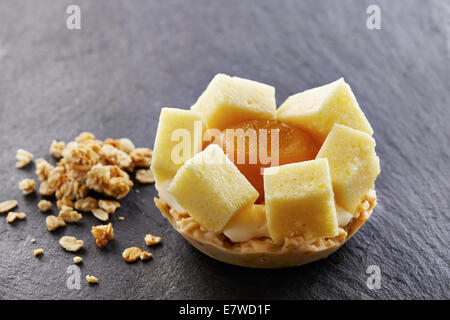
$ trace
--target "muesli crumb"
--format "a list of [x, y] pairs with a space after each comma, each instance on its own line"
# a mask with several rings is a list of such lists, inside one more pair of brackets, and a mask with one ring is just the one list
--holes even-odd
[[86, 275], [86, 279], [88, 283], [93, 284], [97, 284], [99, 282], [98, 278], [94, 277], [96, 276]]
[[109, 214], [114, 214], [118, 207], [119, 208], [120, 208], [120, 204], [118, 201], [110, 200], [103, 200], [103, 199], [98, 201], [98, 207], [102, 209], [108, 213]]
[[16, 213], [18, 212], [9, 212], [6, 218], [6, 220], [8, 223], [12, 223], [13, 222], [17, 219], [18, 220], [22, 220], [26, 218], [26, 214], [22, 212]]
[[126, 138], [122, 138], [118, 140], [118, 145], [117, 147], [128, 154], [135, 150], [135, 146], [133, 142], [130, 139]]
[[84, 260], [79, 256], [77, 256], [73, 258], [73, 262], [76, 264], [78, 264], [82, 262]]
[[46, 224], [48, 231], [53, 231], [59, 228], [59, 227], [63, 227], [67, 225], [66, 224], [63, 218], [52, 215], [48, 215], [46, 219]]
[[62, 198], [62, 199], [57, 200], [57, 207], [60, 211], [61, 210], [63, 206], [67, 206], [73, 208], [74, 208], [74, 202], [66, 198]]
[[16, 200], [8, 200], [0, 203], [0, 214], [8, 212], [16, 207], [17, 207], [18, 203]]
[[36, 161], [36, 168], [35, 173], [38, 177], [39, 181], [46, 181], [48, 178], [50, 173], [53, 169], [54, 167], [48, 162], [44, 159], [42, 158], [38, 158]]
[[44, 196], [51, 196], [55, 193], [55, 189], [54, 189], [49, 185], [48, 181], [43, 181], [40, 183], [39, 192], [40, 194]]
[[136, 247], [132, 247], [125, 249], [122, 254], [123, 259], [127, 262], [133, 262], [140, 258], [142, 251], [140, 248]]
[[101, 221], [107, 221], [109, 218], [109, 214], [105, 211], [104, 210], [99, 208], [96, 208], [91, 210], [94, 216]]
[[49, 211], [52, 207], [52, 203], [50, 201], [43, 199], [39, 201], [38, 206], [40, 211], [43, 212]]
[[31, 193], [35, 190], [36, 183], [33, 179], [28, 178], [21, 180], [19, 183], [19, 188], [22, 190], [23, 194], [27, 195]]
[[65, 142], [61, 141], [53, 140], [49, 150], [50, 154], [56, 158], [58, 158], [58, 159], [62, 157], [62, 153], [65, 147]]
[[74, 205], [76, 209], [77, 210], [85, 212], [91, 211], [94, 209], [98, 208], [98, 200], [92, 197], [85, 197], [87, 198], [80, 199], [76, 201]]
[[78, 240], [74, 237], [68, 236], [63, 236], [59, 241], [60, 244], [66, 251], [75, 252], [79, 250], [83, 247], [84, 243], [83, 240]]
[[113, 146], [108, 144], [104, 144], [100, 151], [100, 154], [106, 163], [112, 165], [117, 165], [119, 168], [124, 169], [131, 168], [132, 163], [133, 163], [131, 158], [128, 154], [121, 150]]
[[38, 256], [43, 254], [44, 252], [45, 251], [41, 248], [34, 250], [34, 256]]
[[145, 260], [150, 259], [148, 258], [152, 257], [152, 254], [151, 253], [146, 251], [142, 251], [140, 255], [140, 259], [144, 261]]
[[73, 208], [66, 206], [63, 205], [59, 213], [58, 217], [62, 218], [66, 223], [73, 223], [77, 222], [83, 218], [83, 215], [78, 212], [75, 210], [73, 210]]
[[155, 182], [155, 179], [153, 173], [151, 169], [141, 169], [136, 171], [136, 180], [143, 184], [150, 184]]
[[132, 160], [134, 165], [137, 167], [149, 167], [151, 163], [152, 157], [152, 150], [148, 148], [135, 148], [130, 154]]
[[18, 149], [16, 155], [16, 161], [17, 159], [16, 166], [18, 168], [22, 168], [29, 164], [31, 161], [33, 157], [33, 155], [29, 152], [23, 149]]
[[154, 245], [160, 243], [162, 239], [161, 237], [156, 236], [149, 234], [147, 234], [144, 239], [147, 246]]
[[84, 142], [95, 139], [95, 135], [89, 132], [82, 132], [76, 137], [75, 141], [78, 142]]

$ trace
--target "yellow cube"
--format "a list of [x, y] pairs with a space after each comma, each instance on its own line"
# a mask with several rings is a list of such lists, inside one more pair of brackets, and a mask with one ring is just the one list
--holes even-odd
[[177, 201], [200, 225], [209, 230], [216, 232], [221, 232], [223, 228], [237, 211], [253, 204], [259, 195], [255, 188], [251, 185], [245, 177], [229, 159], [218, 145], [212, 144], [189, 160], [180, 168], [170, 185], [168, 191], [174, 196]]
[[202, 113], [209, 128], [223, 129], [230, 125], [248, 120], [259, 119], [267, 119], [271, 120], [275, 118], [276, 111], [275, 88], [265, 84], [237, 77], [233, 77], [223, 74], [217, 74], [209, 84], [207, 88], [198, 99], [191, 109]]
[[375, 152], [375, 140], [368, 134], [358, 130], [353, 129], [343, 125], [335, 125], [329, 134], [316, 157], [317, 159], [324, 158], [328, 159], [333, 187], [337, 203], [351, 213], [355, 212], [363, 197], [370, 189], [374, 188], [374, 183], [380, 172], [380, 166], [379, 159]]
[[197, 153], [201, 151], [202, 141], [202, 132], [205, 127], [201, 114], [194, 111], [171, 108], [163, 108], [161, 112], [153, 150], [151, 168], [155, 177], [156, 184], [160, 184], [166, 180], [174, 177], [179, 168], [189, 159]]
[[361, 109], [349, 85], [345, 82], [343, 78], [329, 84], [315, 88], [290, 96], [280, 107], [277, 111], [277, 119], [281, 121], [290, 122], [297, 125], [310, 133], [319, 143], [323, 142], [335, 123], [342, 124], [365, 132], [372, 135], [373, 131], [369, 123]]
[[338, 224], [328, 162], [325, 158], [268, 168], [264, 170], [264, 180], [266, 211], [269, 233], [274, 243], [281, 244], [285, 238], [297, 233], [308, 233], [314, 237], [335, 237], [338, 233]]

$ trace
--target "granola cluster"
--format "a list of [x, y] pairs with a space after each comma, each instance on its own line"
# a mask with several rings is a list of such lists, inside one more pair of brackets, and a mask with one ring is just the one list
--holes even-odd
[[120, 199], [126, 196], [130, 190], [133, 184], [128, 175], [125, 171], [114, 165], [107, 165], [97, 164], [91, 168], [87, 175], [85, 182], [87, 187], [98, 192]]
[[[48, 231], [53, 231], [64, 226], [68, 223], [76, 223], [84, 217], [82, 213], [91, 212], [98, 220], [105, 221], [121, 206], [118, 201], [107, 199], [97, 199], [87, 195], [91, 190], [118, 199], [125, 197], [130, 191], [133, 185], [129, 174], [137, 168], [135, 179], [141, 183], [154, 183], [154, 177], [150, 167], [152, 156], [152, 150], [148, 148], [136, 148], [132, 141], [128, 138], [99, 140], [91, 133], [83, 132], [74, 141], [68, 142], [53, 140], [49, 149], [50, 154], [58, 161], [53, 165], [41, 157], [35, 161], [35, 172], [39, 180], [39, 193], [44, 196], [55, 196], [58, 210], [58, 215], [48, 215], [45, 220]], [[111, 223], [104, 225], [92, 226], [91, 232], [98, 247], [103, 248], [114, 238], [114, 231]], [[0, 201], [0, 214], [8, 212], [6, 220], [9, 224], [16, 220], [22, 220], [26, 218], [26, 214], [22, 212], [11, 212], [19, 204], [16, 200]], [[63, 236], [59, 242], [63, 249], [75, 253], [83, 247], [84, 241], [71, 236]], [[151, 253], [135, 247], [124, 250], [122, 257], [129, 262], [139, 259], [146, 260], [152, 257]], [[23, 168], [32, 161], [33, 155], [25, 150], [19, 149], [16, 155], [16, 168]], [[36, 182], [32, 179], [26, 178], [19, 182], [19, 187], [25, 195], [32, 193], [36, 187]], [[42, 198], [37, 205], [41, 212], [52, 210], [52, 202]], [[147, 245], [159, 243], [162, 239], [148, 234], [145, 239]], [[86, 280], [93, 284], [99, 282], [96, 277], [87, 275]], [[40, 248], [33, 252], [35, 256], [43, 255], [44, 250]], [[75, 256], [72, 261], [77, 264], [83, 261], [82, 257]], [[124, 216], [117, 219], [124, 220]], [[37, 241], [32, 239], [32, 244]]]
[[92, 226], [91, 231], [92, 234], [95, 240], [98, 247], [102, 248], [114, 238], [114, 231], [111, 223], [107, 224], [109, 225], [104, 225]]
[[135, 167], [149, 167], [151, 162], [152, 150], [148, 148], [135, 148], [134, 144], [128, 139], [113, 140], [109, 139], [103, 141], [96, 139], [93, 134], [84, 131], [74, 141], [67, 143], [54, 140], [50, 147], [50, 153], [59, 160], [54, 167], [43, 158], [36, 161], [36, 173], [41, 183], [39, 190], [42, 195], [50, 196], [54, 194], [58, 200], [65, 198], [71, 201], [85, 198], [89, 191], [93, 190], [118, 199], [125, 197], [133, 185], [128, 173], [133, 171]]

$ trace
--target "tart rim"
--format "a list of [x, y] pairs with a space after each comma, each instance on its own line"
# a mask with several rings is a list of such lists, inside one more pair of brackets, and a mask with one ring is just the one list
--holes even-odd
[[155, 204], [162, 214], [180, 234], [198, 250], [214, 259], [234, 265], [252, 268], [283, 268], [303, 265], [327, 257], [338, 249], [355, 234], [370, 217], [376, 204], [376, 194], [373, 188], [363, 198], [361, 202], [369, 201], [369, 208], [360, 207], [359, 216], [354, 218], [348, 225], [339, 228], [339, 235], [333, 238], [322, 238], [310, 240], [306, 240], [301, 236], [287, 237], [282, 245], [276, 245], [268, 238], [251, 239], [245, 242], [233, 243], [227, 239], [225, 235], [206, 230], [186, 212], [178, 212], [164, 200], [154, 197]]

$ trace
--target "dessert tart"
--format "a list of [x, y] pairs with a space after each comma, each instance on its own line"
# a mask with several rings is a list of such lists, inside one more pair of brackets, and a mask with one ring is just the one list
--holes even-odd
[[339, 249], [369, 218], [376, 204], [375, 181], [380, 172], [379, 159], [376, 155], [372, 129], [349, 86], [342, 78], [329, 84], [292, 95], [277, 110], [275, 100], [275, 88], [259, 82], [217, 74], [190, 110], [162, 108], [153, 151], [152, 166], [159, 198], [154, 198], [156, 206], [178, 232], [197, 249], [214, 259], [235, 265], [257, 268], [278, 268], [302, 265], [324, 258]]

